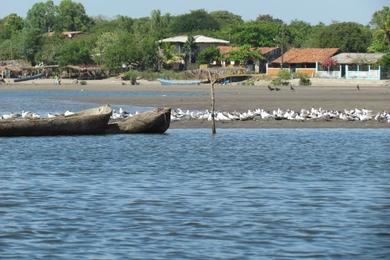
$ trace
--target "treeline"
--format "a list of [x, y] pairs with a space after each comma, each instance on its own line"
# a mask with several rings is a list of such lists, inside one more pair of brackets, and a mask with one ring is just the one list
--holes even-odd
[[[176, 16], [168, 14], [163, 14], [158, 10], [153, 11], [150, 16], [136, 19], [124, 16], [119, 16], [114, 19], [107, 19], [103, 17], [92, 17], [88, 16], [82, 4], [68, 0], [62, 0], [57, 6], [51, 0], [34, 4], [28, 12], [25, 19], [15, 14], [11, 14], [0, 20], [0, 60], [21, 59], [27, 60], [33, 64], [37, 63], [66, 65], [71, 64], [97, 64], [102, 65], [111, 70], [117, 70], [124, 64], [140, 70], [157, 70], [167, 57], [162, 56], [158, 51], [157, 41], [163, 38], [183, 34], [202, 34], [227, 40], [236, 46], [248, 45], [256, 47], [282, 46], [286, 49], [294, 47], [335, 47], [340, 48], [342, 52], [389, 52], [390, 44], [390, 8], [386, 6], [373, 14], [371, 22], [367, 25], [351, 22], [335, 22], [329, 25], [322, 24], [312, 25], [304, 21], [296, 20], [288, 23], [268, 15], [259, 15], [255, 21], [245, 21], [238, 15], [225, 11], [208, 12], [204, 10], [195, 10], [185, 14]], [[61, 35], [65, 31], [81, 31], [85, 34], [70, 40]]]

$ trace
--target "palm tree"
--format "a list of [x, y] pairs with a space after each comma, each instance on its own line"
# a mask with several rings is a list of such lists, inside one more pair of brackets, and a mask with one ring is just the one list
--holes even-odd
[[197, 48], [194, 37], [191, 35], [189, 35], [187, 41], [184, 45], [183, 48], [185, 56], [184, 58], [185, 62], [185, 66], [187, 70], [190, 63], [191, 65], [192, 57], [195, 53], [197, 49]]

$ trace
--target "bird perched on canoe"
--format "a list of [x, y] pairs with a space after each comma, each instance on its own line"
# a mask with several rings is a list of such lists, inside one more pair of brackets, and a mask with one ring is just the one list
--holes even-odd
[[276, 89], [272, 88], [269, 84], [268, 87], [268, 88], [270, 91], [274, 91]]

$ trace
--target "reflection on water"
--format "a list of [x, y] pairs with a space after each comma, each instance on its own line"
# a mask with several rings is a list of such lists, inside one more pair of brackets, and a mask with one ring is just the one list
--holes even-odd
[[132, 135], [34, 138], [0, 138], [0, 258], [24, 259], [41, 258], [92, 259], [135, 258], [153, 259], [260, 258], [337, 258], [384, 259], [390, 255], [390, 174], [390, 131], [386, 129], [377, 130], [281, 129], [221, 129], [215, 138], [210, 137], [209, 130], [170, 130], [164, 135]]

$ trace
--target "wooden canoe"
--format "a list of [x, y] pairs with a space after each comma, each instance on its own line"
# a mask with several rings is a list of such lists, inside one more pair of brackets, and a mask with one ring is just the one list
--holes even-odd
[[161, 85], [199, 85], [203, 82], [200, 80], [173, 80], [161, 79], [157, 79], [160, 81]]
[[103, 106], [98, 108], [94, 108], [82, 111], [69, 116], [60, 116], [52, 118], [38, 119], [16, 119], [0, 120], [0, 136], [46, 136], [69, 135], [86, 135], [105, 134], [112, 111], [112, 109], [108, 106]]
[[109, 124], [107, 131], [108, 134], [136, 134], [140, 133], [155, 134], [161, 134], [165, 132], [170, 127], [171, 112], [171, 108], [159, 108], [153, 111], [140, 113], [134, 116], [121, 121], [113, 122]]

